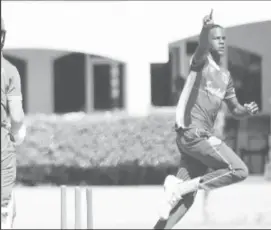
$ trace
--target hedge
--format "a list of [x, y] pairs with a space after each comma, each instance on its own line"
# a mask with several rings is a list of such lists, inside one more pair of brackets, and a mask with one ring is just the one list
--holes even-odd
[[[112, 118], [100, 116], [96, 117], [83, 115], [77, 119], [68, 119], [64, 116], [38, 116], [28, 118], [28, 134], [24, 143], [17, 150], [17, 182], [26, 185], [54, 184], [58, 185], [62, 184], [73, 185], [85, 184], [90, 185], [126, 185], [161, 184], [168, 173], [175, 173], [179, 162], [179, 153], [175, 144], [174, 119], [174, 114], [168, 113], [154, 114], [143, 118], [130, 118], [125, 116]], [[228, 120], [226, 126], [230, 134], [237, 124], [234, 120]]]
[[28, 125], [28, 134], [24, 143], [18, 149], [17, 163], [18, 167], [17, 179], [19, 183], [30, 185], [44, 184], [74, 184], [113, 185], [146, 184], [157, 184], [162, 182], [166, 174], [175, 172], [179, 161], [179, 154], [175, 144], [174, 115], [156, 115], [143, 118], [136, 118], [102, 119], [93, 121], [92, 119], [84, 118], [75, 121], [71, 121], [64, 119], [51, 119], [47, 118], [31, 119]]

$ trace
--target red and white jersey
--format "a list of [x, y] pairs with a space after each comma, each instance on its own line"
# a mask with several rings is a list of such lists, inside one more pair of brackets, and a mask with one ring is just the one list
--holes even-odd
[[176, 116], [176, 124], [177, 128], [200, 128], [213, 133], [213, 127], [218, 113], [221, 107], [223, 100], [236, 96], [233, 81], [228, 70], [217, 65], [211, 56], [212, 55], [208, 55], [204, 63], [199, 64], [192, 61], [190, 65], [190, 71], [177, 105]]

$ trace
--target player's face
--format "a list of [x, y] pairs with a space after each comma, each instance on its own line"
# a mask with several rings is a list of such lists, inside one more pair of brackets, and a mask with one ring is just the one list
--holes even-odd
[[225, 40], [226, 38], [225, 33], [225, 29], [218, 27], [214, 28], [210, 31], [210, 40], [211, 50], [217, 53], [222, 56], [223, 54], [224, 56], [225, 48]]

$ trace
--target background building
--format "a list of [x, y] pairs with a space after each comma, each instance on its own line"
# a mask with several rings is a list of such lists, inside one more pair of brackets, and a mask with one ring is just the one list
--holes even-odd
[[[268, 9], [268, 3], [257, 4], [252, 2], [247, 4], [247, 10], [240, 15], [239, 8], [244, 6], [239, 3], [234, 8], [228, 3], [214, 3], [210, 5], [198, 2], [196, 9], [193, 4], [157, 2], [142, 3], [138, 2], [130, 3], [123, 2], [118, 4], [105, 2], [98, 3], [86, 2], [79, 4], [75, 2], [34, 2], [30, 4], [23, 2], [6, 2], [2, 3], [3, 14], [8, 32], [6, 42], [5, 56], [17, 66], [21, 75], [24, 97], [24, 105], [27, 113], [60, 113], [78, 111], [90, 112], [94, 110], [120, 108], [127, 110], [132, 116], [139, 113], [147, 115], [151, 105], [160, 106], [174, 105], [176, 101], [176, 95], [180, 92], [187, 74], [188, 61], [196, 46], [196, 37], [191, 37], [199, 32], [203, 15], [209, 12], [213, 7], [216, 22], [228, 28], [228, 57], [225, 63], [230, 69], [235, 80], [239, 98], [244, 101], [244, 95], [248, 95], [247, 100], [254, 99], [259, 103], [264, 112], [271, 112], [270, 100], [271, 92], [268, 88], [270, 84], [270, 79], [268, 71], [270, 64], [270, 47], [268, 43], [270, 39], [270, 21], [266, 21], [270, 16]], [[227, 17], [223, 14], [227, 8], [231, 8], [231, 17]]]
[[84, 111], [89, 112], [96, 110], [110, 110], [116, 108], [123, 108], [123, 101], [124, 97], [123, 92], [123, 69], [124, 64], [107, 58], [81, 53], [75, 53], [52, 50], [36, 49], [16, 49], [8, 50], [4, 50], [4, 56], [9, 60], [16, 65], [21, 75], [24, 105], [26, 113], [43, 113], [47, 114], [54, 113], [63, 113]]
[[[125, 109], [125, 63], [120, 61], [104, 57], [75, 52], [69, 52], [53, 50], [37, 49], [5, 49], [4, 56], [16, 65], [21, 75], [25, 109], [27, 113], [61, 113], [82, 111], [87, 112], [98, 110]], [[225, 59], [225, 64], [229, 69], [234, 80], [238, 98], [243, 103], [251, 101], [256, 101], [259, 105], [262, 112], [266, 113], [270, 112], [270, 90], [271, 80], [270, 75], [271, 55], [269, 43], [271, 39], [271, 21], [264, 21], [227, 28], [227, 39], [228, 47]], [[176, 104], [176, 101], [181, 91], [188, 73], [188, 63], [197, 46], [197, 36], [196, 36], [170, 43], [168, 47], [169, 59], [167, 63], [156, 63], [150, 64], [151, 74], [151, 97], [152, 105], [157, 106], [171, 106]]]

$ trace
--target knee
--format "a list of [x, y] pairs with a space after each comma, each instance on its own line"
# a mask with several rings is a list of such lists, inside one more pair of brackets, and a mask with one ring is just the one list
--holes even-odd
[[233, 170], [233, 174], [237, 181], [241, 181], [245, 180], [248, 176], [249, 175], [249, 171], [246, 165], [243, 165], [243, 166], [237, 169], [235, 169]]

